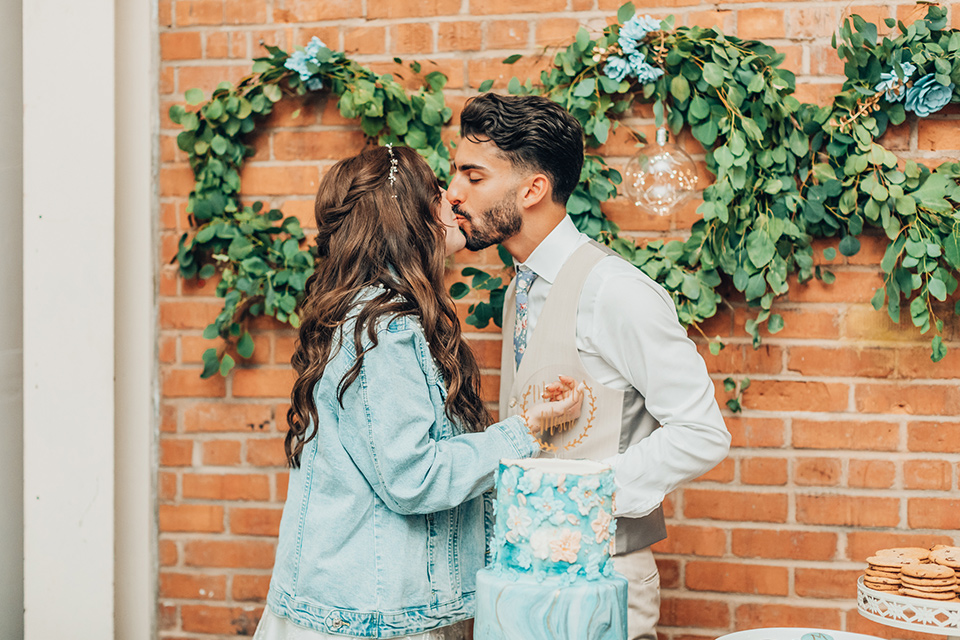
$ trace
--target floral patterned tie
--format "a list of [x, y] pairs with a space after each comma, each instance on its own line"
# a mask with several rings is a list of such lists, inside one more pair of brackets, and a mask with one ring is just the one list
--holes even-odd
[[528, 294], [531, 286], [536, 277], [535, 273], [527, 267], [519, 266], [517, 271], [516, 298], [516, 318], [514, 336], [514, 342], [516, 365], [518, 369], [527, 345], [528, 310]]

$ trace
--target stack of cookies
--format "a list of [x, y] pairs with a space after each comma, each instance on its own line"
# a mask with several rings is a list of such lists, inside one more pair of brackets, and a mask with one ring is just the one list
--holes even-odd
[[875, 555], [867, 558], [868, 568], [863, 579], [864, 585], [874, 590], [921, 598], [947, 602], [960, 602], [960, 547], [938, 545], [929, 550], [916, 547], [905, 547], [878, 550]]
[[921, 598], [945, 601], [957, 601], [957, 579], [953, 569], [949, 567], [933, 563], [920, 564], [920, 563], [904, 565], [901, 569], [901, 586], [899, 590], [900, 594]]

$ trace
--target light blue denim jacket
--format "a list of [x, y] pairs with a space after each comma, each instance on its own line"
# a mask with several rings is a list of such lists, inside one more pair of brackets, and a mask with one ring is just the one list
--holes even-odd
[[353, 323], [346, 323], [343, 335], [348, 336], [329, 363], [314, 392], [320, 421], [317, 436], [303, 447], [300, 469], [292, 469], [267, 603], [273, 612], [302, 626], [345, 636], [385, 638], [417, 633], [473, 617], [476, 572], [484, 565], [486, 536], [483, 492], [491, 488], [499, 459], [533, 456], [539, 449], [520, 418], [513, 417], [478, 433], [465, 433], [444, 414], [445, 386], [417, 319], [402, 316], [377, 329], [379, 344], [365, 354], [359, 377], [345, 392], [342, 409], [336, 399], [339, 381], [354, 362]]

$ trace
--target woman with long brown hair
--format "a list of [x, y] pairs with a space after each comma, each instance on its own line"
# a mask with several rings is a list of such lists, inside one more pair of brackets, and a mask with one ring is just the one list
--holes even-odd
[[[265, 640], [358, 637], [461, 638], [464, 628], [457, 623], [472, 617], [475, 574], [484, 564], [486, 532], [492, 517], [481, 495], [493, 485], [493, 474], [500, 459], [535, 456], [540, 449], [521, 417], [493, 423], [481, 400], [479, 367], [461, 332], [454, 305], [444, 286], [444, 259], [465, 244], [438, 183], [425, 161], [408, 148], [378, 147], [336, 164], [322, 180], [316, 201], [318, 269], [308, 282], [297, 348], [292, 362], [299, 376], [292, 391], [285, 445], [291, 471], [266, 611], [255, 636]], [[551, 408], [579, 410], [572, 394]]]

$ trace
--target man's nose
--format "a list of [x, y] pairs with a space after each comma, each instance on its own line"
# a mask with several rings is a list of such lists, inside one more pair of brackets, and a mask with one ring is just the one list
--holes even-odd
[[446, 190], [445, 195], [446, 199], [453, 205], [459, 205], [462, 201], [460, 185], [461, 181], [460, 177], [456, 174], [454, 174], [449, 185]]

